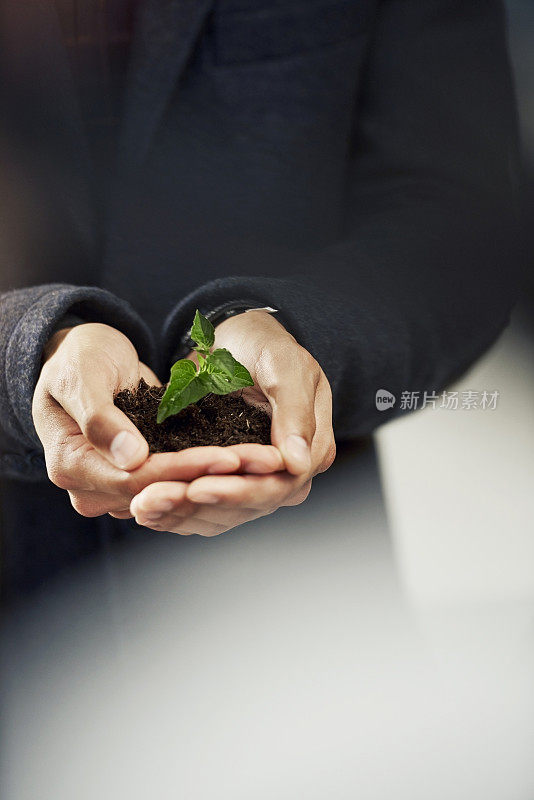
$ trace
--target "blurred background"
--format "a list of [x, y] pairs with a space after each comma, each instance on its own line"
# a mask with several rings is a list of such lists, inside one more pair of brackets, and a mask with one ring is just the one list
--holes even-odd
[[526, 176], [525, 189], [525, 229], [526, 245], [525, 292], [526, 296], [532, 305], [534, 294], [534, 227], [532, 223], [534, 211], [534, 4], [528, 0], [507, 0], [510, 53], [514, 70]]
[[143, 536], [133, 548], [112, 553], [102, 562], [82, 565], [41, 589], [5, 620], [3, 645], [1, 795], [5, 800], [166, 799], [298, 800], [408, 798], [412, 800], [531, 800], [534, 796], [534, 274], [534, 5], [530, 0], [508, 0], [509, 36], [517, 89], [525, 165], [524, 290], [510, 326], [495, 345], [451, 391], [499, 392], [496, 409], [426, 409], [380, 428], [372, 445], [344, 446], [332, 470], [319, 479], [303, 507], [289, 508], [214, 540]]
[[[452, 389], [461, 392], [492, 390], [500, 392], [497, 413], [455, 412], [427, 409], [379, 429], [376, 437], [383, 484], [391, 527], [408, 580], [417, 582], [417, 591], [439, 596], [460, 590], [473, 598], [498, 591], [533, 596], [534, 528], [532, 501], [534, 486], [534, 87], [534, 3], [529, 0], [508, 0], [509, 44], [515, 79], [524, 163], [523, 290], [510, 325], [492, 349]], [[467, 554], [478, 557], [476, 572]]]

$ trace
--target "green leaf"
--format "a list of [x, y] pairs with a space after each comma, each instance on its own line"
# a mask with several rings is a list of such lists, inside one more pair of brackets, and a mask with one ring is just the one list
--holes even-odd
[[225, 374], [230, 377], [234, 374], [236, 366], [238, 363], [227, 349], [223, 348], [220, 348], [215, 350], [207, 356], [206, 363], [207, 370], [210, 374], [215, 372]]
[[210, 348], [213, 346], [215, 338], [215, 329], [209, 320], [200, 313], [197, 308], [191, 331], [191, 339], [196, 342], [202, 352], [209, 352]]
[[163, 411], [160, 419], [160, 413], [158, 410], [158, 422], [161, 422], [169, 416], [176, 414], [188, 406], [196, 402], [213, 391], [205, 380], [205, 376], [196, 375], [190, 383], [178, 394], [174, 396], [172, 404]]
[[236, 362], [236, 367], [234, 371], [233, 380], [235, 382], [239, 382], [240, 386], [253, 386], [254, 382], [252, 378], [248, 369], [238, 362]]
[[185, 406], [181, 405], [181, 399], [184, 392], [195, 378], [196, 374], [195, 364], [190, 359], [181, 359], [174, 364], [171, 369], [171, 375], [169, 383], [158, 408], [157, 421], [159, 424], [170, 415], [175, 414]]
[[169, 416], [177, 414], [189, 405], [196, 402], [211, 393], [224, 395], [247, 386], [253, 386], [254, 382], [248, 370], [234, 358], [228, 350], [220, 348], [210, 353], [215, 337], [215, 331], [210, 322], [197, 310], [191, 332], [191, 337], [199, 346], [194, 348], [197, 352], [200, 370], [196, 370], [194, 362], [189, 359], [182, 359], [176, 362], [171, 369], [170, 380], [158, 408], [157, 422], [161, 423]]
[[191, 359], [179, 359], [171, 368], [171, 376], [170, 380], [178, 389], [183, 384], [184, 386], [188, 384], [192, 378], [196, 373], [196, 367], [194, 363]]
[[212, 393], [223, 395], [244, 387], [255, 385], [249, 372], [243, 365], [236, 361], [229, 351], [225, 349], [218, 349], [206, 357], [207, 374], [204, 379], [210, 383]]

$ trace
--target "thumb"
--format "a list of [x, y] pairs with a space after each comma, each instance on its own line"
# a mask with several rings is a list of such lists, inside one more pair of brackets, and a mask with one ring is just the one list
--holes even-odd
[[124, 470], [133, 470], [145, 462], [149, 454], [148, 444], [134, 424], [114, 404], [111, 392], [108, 399], [104, 399], [102, 391], [97, 393], [85, 385], [83, 395], [77, 394], [69, 397], [67, 401], [61, 400], [61, 404], [65, 410], [77, 423], [85, 437], [101, 455], [117, 467]]
[[315, 414], [314, 410], [315, 394], [313, 386], [296, 385], [292, 382], [287, 382], [266, 393], [273, 409], [271, 432], [272, 443], [281, 451], [287, 470], [291, 473], [297, 475], [309, 473], [311, 469], [311, 445], [315, 430]]

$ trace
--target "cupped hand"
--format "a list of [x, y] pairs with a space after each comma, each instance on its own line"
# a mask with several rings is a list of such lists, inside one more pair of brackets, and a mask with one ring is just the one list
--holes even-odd
[[243, 399], [262, 406], [272, 415], [271, 441], [282, 455], [285, 469], [265, 475], [240, 474], [200, 476], [192, 481], [154, 482], [132, 499], [130, 510], [139, 523], [155, 530], [164, 530], [186, 535], [196, 533], [205, 536], [218, 535], [240, 524], [273, 512], [280, 507], [299, 504], [308, 496], [314, 475], [327, 470], [335, 459], [336, 450], [332, 424], [332, 397], [329, 382], [318, 363], [273, 316], [263, 311], [251, 311], [228, 319], [216, 328], [215, 346], [228, 348], [236, 359], [249, 369], [255, 385], [243, 390]]
[[53, 483], [68, 492], [73, 506], [83, 516], [97, 516], [107, 513], [119, 518], [131, 517], [130, 503], [144, 488], [156, 482], [189, 482], [200, 476], [237, 471], [264, 472], [282, 468], [282, 460], [276, 448], [242, 444], [239, 448], [205, 447], [193, 448], [176, 453], [149, 454], [148, 444], [136, 427], [113, 403], [114, 395], [123, 388], [136, 386], [142, 376], [151, 385], [159, 385], [157, 377], [139, 358], [133, 345], [125, 335], [110, 326], [97, 323], [88, 323], [57, 332], [50, 340], [44, 352], [44, 361], [34, 394], [32, 410], [36, 431], [43, 445], [48, 475]]

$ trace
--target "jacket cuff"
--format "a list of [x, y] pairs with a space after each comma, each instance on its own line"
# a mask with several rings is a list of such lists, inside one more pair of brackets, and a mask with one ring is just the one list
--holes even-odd
[[105, 290], [94, 287], [74, 287], [66, 285], [55, 285], [42, 295], [27, 310], [19, 320], [8, 342], [6, 354], [6, 378], [7, 392], [11, 408], [14, 431], [32, 455], [43, 449], [34, 427], [32, 413], [33, 394], [40, 373], [43, 349], [58, 324], [68, 312], [87, 321], [107, 324], [119, 330], [129, 338], [137, 349], [140, 359], [149, 364], [154, 362], [154, 347], [149, 329], [131, 306]]
[[[265, 310], [275, 314], [279, 310], [269, 307], [258, 307], [257, 303], [249, 300], [236, 300], [226, 302], [207, 312], [204, 316], [216, 327], [228, 318], [253, 310]], [[191, 336], [191, 326], [182, 335], [172, 358], [172, 363], [181, 358], [185, 358], [188, 354], [196, 345]]]
[[259, 307], [270, 307], [277, 312], [276, 319], [293, 334], [291, 318], [285, 307], [283, 287], [286, 281], [261, 278], [231, 277], [211, 281], [196, 289], [177, 304], [165, 321], [162, 334], [164, 363], [161, 368], [166, 372], [177, 358], [185, 357], [193, 345], [189, 336], [196, 308], [216, 326], [229, 316]]
[[92, 320], [83, 319], [78, 315], [68, 312], [58, 320], [51, 332], [50, 335], [51, 336], [63, 329], [75, 327], [82, 324], [86, 324], [88, 322], [92, 322]]

